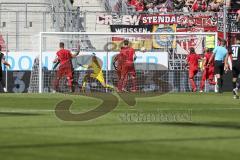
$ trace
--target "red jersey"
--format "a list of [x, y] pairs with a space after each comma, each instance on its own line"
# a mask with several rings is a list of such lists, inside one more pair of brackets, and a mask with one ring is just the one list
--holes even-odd
[[[205, 61], [206, 59], [206, 64], [208, 64], [212, 56], [212, 53], [211, 52], [207, 52], [204, 56]], [[209, 64], [209, 68], [214, 68], [214, 60], [211, 60], [213, 61]], [[206, 65], [205, 67], [207, 67]]]
[[65, 49], [62, 49], [58, 51], [57, 54], [58, 59], [61, 65], [65, 64], [66, 62], [70, 62], [72, 58], [71, 52], [70, 51]]
[[124, 63], [123, 59], [122, 54], [118, 54], [115, 58], [114, 60], [115, 64], [119, 71], [120, 69], [121, 71], [121, 68]]
[[201, 56], [196, 54], [196, 53], [192, 54], [189, 54], [187, 57], [187, 61], [189, 65], [189, 69], [192, 70], [197, 70], [198, 68], [198, 62], [200, 58], [201, 60]]
[[192, 9], [194, 11], [198, 11], [199, 9], [204, 10], [208, 9], [207, 8], [207, 7], [205, 2], [202, 2], [202, 0], [197, 0], [196, 3], [193, 4]]
[[132, 0], [127, 4], [134, 6], [136, 9], [136, 11], [143, 11], [144, 10], [144, 6], [143, 2], [139, 2], [136, 0]]
[[133, 48], [129, 47], [122, 47], [120, 53], [122, 56], [121, 56], [125, 62], [131, 63], [135, 62], [134, 61], [135, 50]]
[[128, 2], [129, 5], [133, 5], [134, 6], [138, 3], [137, 0], [130, 0], [132, 1]]
[[144, 9], [144, 4], [140, 2], [135, 5], [136, 9], [136, 11], [143, 11]]

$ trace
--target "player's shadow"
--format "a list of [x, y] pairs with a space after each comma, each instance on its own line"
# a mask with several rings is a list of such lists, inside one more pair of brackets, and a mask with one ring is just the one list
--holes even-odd
[[0, 117], [6, 117], [21, 116], [40, 116], [44, 114], [34, 113], [29, 113], [15, 112], [0, 112]]
[[168, 125], [175, 126], [186, 127], [190, 128], [190, 127], [207, 128], [215, 128], [230, 129], [234, 129], [239, 130], [240, 128], [240, 127], [239, 123], [229, 122], [213, 122], [203, 123], [187, 122], [178, 122], [180, 123], [175, 122], [173, 123], [159, 123], [159, 125]]

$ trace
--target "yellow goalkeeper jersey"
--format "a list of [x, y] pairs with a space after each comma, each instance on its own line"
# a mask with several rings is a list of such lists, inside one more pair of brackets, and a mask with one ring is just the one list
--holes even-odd
[[99, 63], [97, 60], [92, 60], [92, 62], [89, 66], [89, 68], [92, 68], [93, 72], [90, 76], [93, 78], [95, 78], [101, 82], [104, 82], [104, 78], [101, 65]]

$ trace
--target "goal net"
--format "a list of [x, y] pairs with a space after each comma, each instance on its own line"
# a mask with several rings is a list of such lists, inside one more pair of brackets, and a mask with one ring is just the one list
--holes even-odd
[[[136, 88], [137, 92], [186, 92], [191, 90], [188, 80], [188, 70], [185, 60], [190, 48], [194, 48], [197, 54], [203, 55], [206, 48], [213, 49], [217, 44], [217, 33], [213, 32], [167, 32], [145, 33], [112, 33], [64, 32], [45, 32], [40, 33], [39, 50], [39, 55], [35, 60], [32, 70], [29, 92], [34, 93], [55, 92], [57, 87], [57, 92], [69, 92], [69, 80], [64, 75], [56, 86], [56, 79], [59, 79], [59, 65], [52, 63], [56, 57], [56, 53], [59, 49], [59, 43], [63, 42], [66, 49], [70, 50], [73, 55], [78, 53], [80, 45], [80, 54], [76, 57], [72, 58], [71, 62], [73, 70], [73, 87], [75, 92], [112, 92], [119, 84], [120, 78], [118, 64], [115, 57], [118, 55], [123, 45], [123, 40], [128, 40], [131, 47], [135, 49], [136, 54], [136, 58], [134, 62], [135, 72], [135, 79], [134, 79], [134, 73], [129, 73], [127, 77], [126, 84], [124, 90], [131, 92], [135, 80], [136, 84]], [[195, 80], [196, 80], [198, 87], [201, 80], [201, 72], [200, 68]], [[206, 81], [205, 91], [209, 91], [214, 90], [214, 87], [209, 85]], [[199, 66], [201, 69], [201, 61]]]

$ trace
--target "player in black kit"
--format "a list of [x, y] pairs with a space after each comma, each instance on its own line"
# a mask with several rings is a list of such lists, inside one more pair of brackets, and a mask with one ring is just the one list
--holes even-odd
[[238, 93], [237, 80], [239, 78], [240, 70], [240, 38], [238, 38], [236, 44], [234, 45], [232, 45], [232, 53], [231, 51], [232, 57], [232, 72], [233, 76], [232, 83], [234, 99], [239, 99]]
[[4, 54], [2, 52], [2, 47], [0, 44], [0, 63], [1, 61], [0, 67], [0, 84], [1, 84], [4, 91], [5, 92], [7, 92], [7, 89], [5, 87], [5, 83], [3, 81], [3, 76], [2, 65], [1, 64], [3, 64], [9, 67], [10, 67], [10, 64], [9, 63], [5, 61]]

